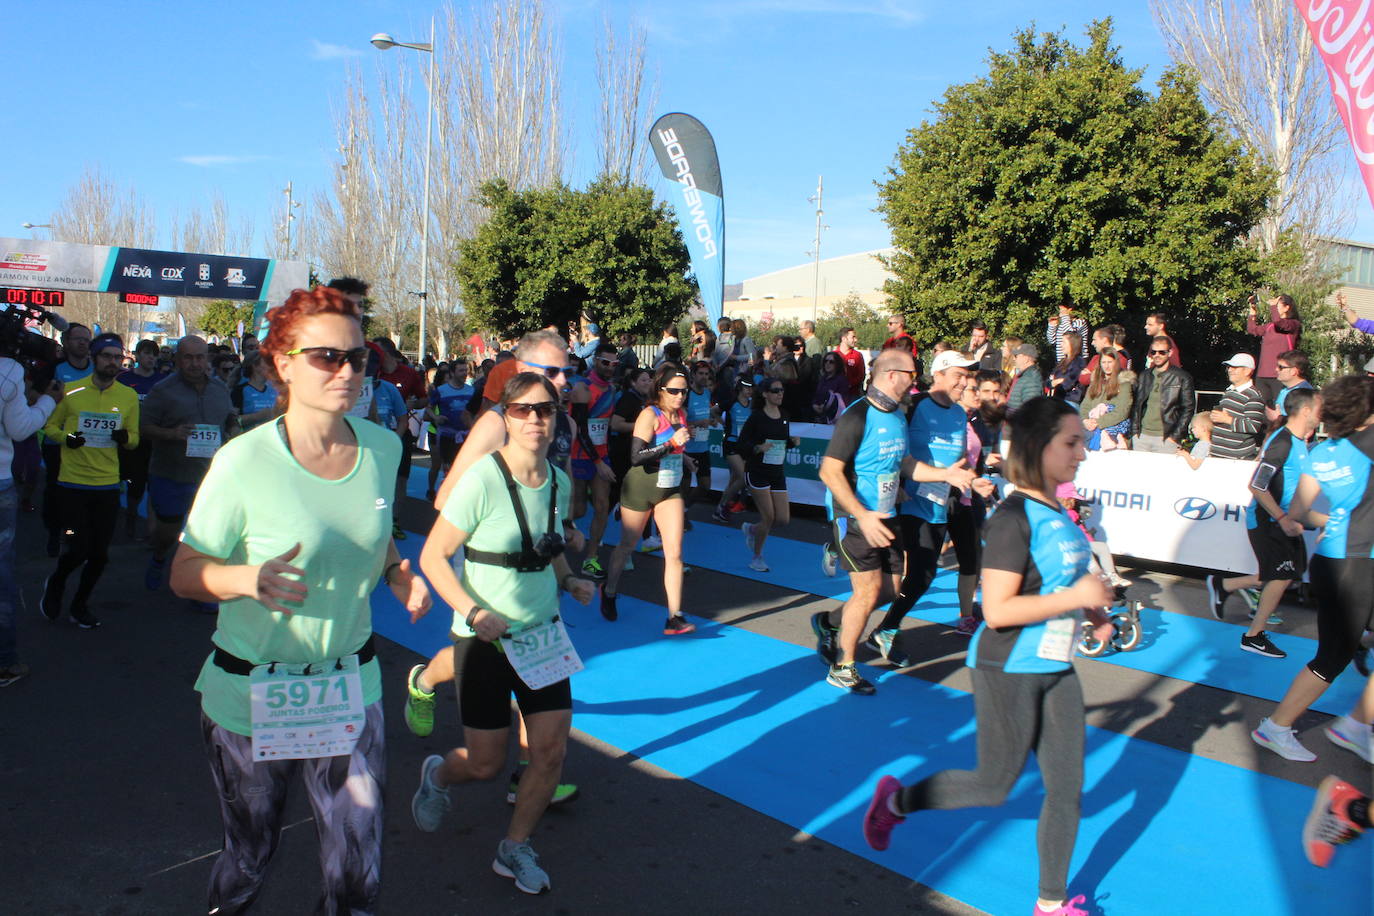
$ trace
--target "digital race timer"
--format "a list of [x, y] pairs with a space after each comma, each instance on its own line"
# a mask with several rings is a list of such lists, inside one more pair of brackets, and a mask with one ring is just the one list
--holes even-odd
[[30, 306], [45, 309], [61, 307], [65, 304], [65, 292], [60, 290], [0, 287], [0, 301], [10, 305]]
[[133, 304], [157, 307], [159, 301], [159, 296], [155, 294], [148, 294], [133, 292], [121, 292], [118, 297], [120, 301], [129, 304]]

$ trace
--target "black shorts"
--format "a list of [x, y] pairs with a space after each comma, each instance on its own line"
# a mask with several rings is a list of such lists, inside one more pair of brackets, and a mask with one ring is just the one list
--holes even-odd
[[884, 519], [884, 524], [893, 535], [893, 539], [887, 547], [872, 547], [863, 535], [857, 522], [853, 517], [843, 516], [832, 522], [833, 541], [842, 566], [847, 572], [865, 572], [878, 570], [895, 575], [901, 575], [904, 568], [904, 545], [899, 518]]
[[522, 716], [527, 718], [534, 713], [572, 709], [570, 680], [566, 679], [534, 691], [525, 684], [496, 645], [473, 637], [459, 637], [450, 633], [454, 648], [454, 677], [462, 723], [465, 727], [484, 730], [509, 729], [511, 722], [510, 698], [514, 695]]
[[[685, 453], [696, 463], [696, 471], [693, 473], [698, 476], [703, 475], [708, 475], [708, 480], [712, 461], [712, 453], [708, 450], [692, 453]], [[688, 475], [684, 472], [684, 482]]]
[[461, 448], [462, 444], [455, 438], [439, 437], [437, 454], [440, 467], [447, 468], [453, 464]]
[[722, 444], [722, 452], [723, 456], [727, 457], [740, 454], [737, 441], [724, 441]]
[[1352, 661], [1362, 634], [1374, 621], [1374, 559], [1363, 557], [1336, 559], [1318, 555], [1312, 558], [1310, 580], [1312, 591], [1316, 599], [1318, 640], [1317, 650], [1307, 669], [1326, 683], [1333, 682]]
[[1247, 531], [1248, 538], [1258, 565], [1258, 577], [1261, 583], [1280, 580], [1297, 581], [1301, 579], [1306, 569], [1306, 544], [1301, 537], [1291, 537], [1283, 533], [1281, 527], [1275, 523], [1259, 522], [1256, 527]]
[[782, 465], [761, 465], [746, 470], [746, 482], [751, 489], [766, 490], [785, 493], [787, 489], [786, 475]]

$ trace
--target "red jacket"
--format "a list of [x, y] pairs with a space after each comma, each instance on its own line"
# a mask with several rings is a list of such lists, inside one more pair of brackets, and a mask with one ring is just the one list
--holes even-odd
[[1259, 325], [1253, 317], [1247, 320], [1247, 333], [1261, 337], [1261, 350], [1255, 375], [1259, 378], [1277, 378], [1276, 362], [1281, 353], [1298, 348], [1301, 331], [1301, 321], [1297, 319], [1283, 319], [1278, 317], [1277, 307], [1270, 305], [1270, 322]]

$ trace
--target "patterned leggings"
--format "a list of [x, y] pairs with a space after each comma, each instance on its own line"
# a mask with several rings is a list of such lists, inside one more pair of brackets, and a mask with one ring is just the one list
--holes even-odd
[[380, 885], [385, 769], [384, 720], [381, 701], [367, 706], [364, 730], [351, 756], [257, 762], [252, 759], [250, 738], [224, 729], [202, 714], [203, 737], [219, 798], [224, 828], [223, 848], [212, 868], [208, 889], [209, 914], [236, 914], [248, 911], [257, 897], [280, 838], [288, 788], [298, 773], [303, 777], [319, 840], [323, 885], [314, 913], [370, 915], [376, 911]]

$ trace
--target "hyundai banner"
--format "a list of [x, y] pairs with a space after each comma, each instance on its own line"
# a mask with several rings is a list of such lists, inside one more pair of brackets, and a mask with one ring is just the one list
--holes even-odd
[[663, 175], [675, 184], [675, 191], [671, 196], [688, 250], [703, 304], [713, 328], [723, 314], [724, 268], [724, 224], [722, 183], [717, 153], [712, 135], [699, 120], [682, 113], [670, 113], [659, 118], [650, 130], [651, 145]]
[[1374, 5], [1368, 0], [1296, 0], [1296, 5], [1325, 64], [1337, 109], [1342, 119], [1368, 193], [1374, 202], [1374, 67], [1371, 63], [1371, 33], [1374, 28]]

